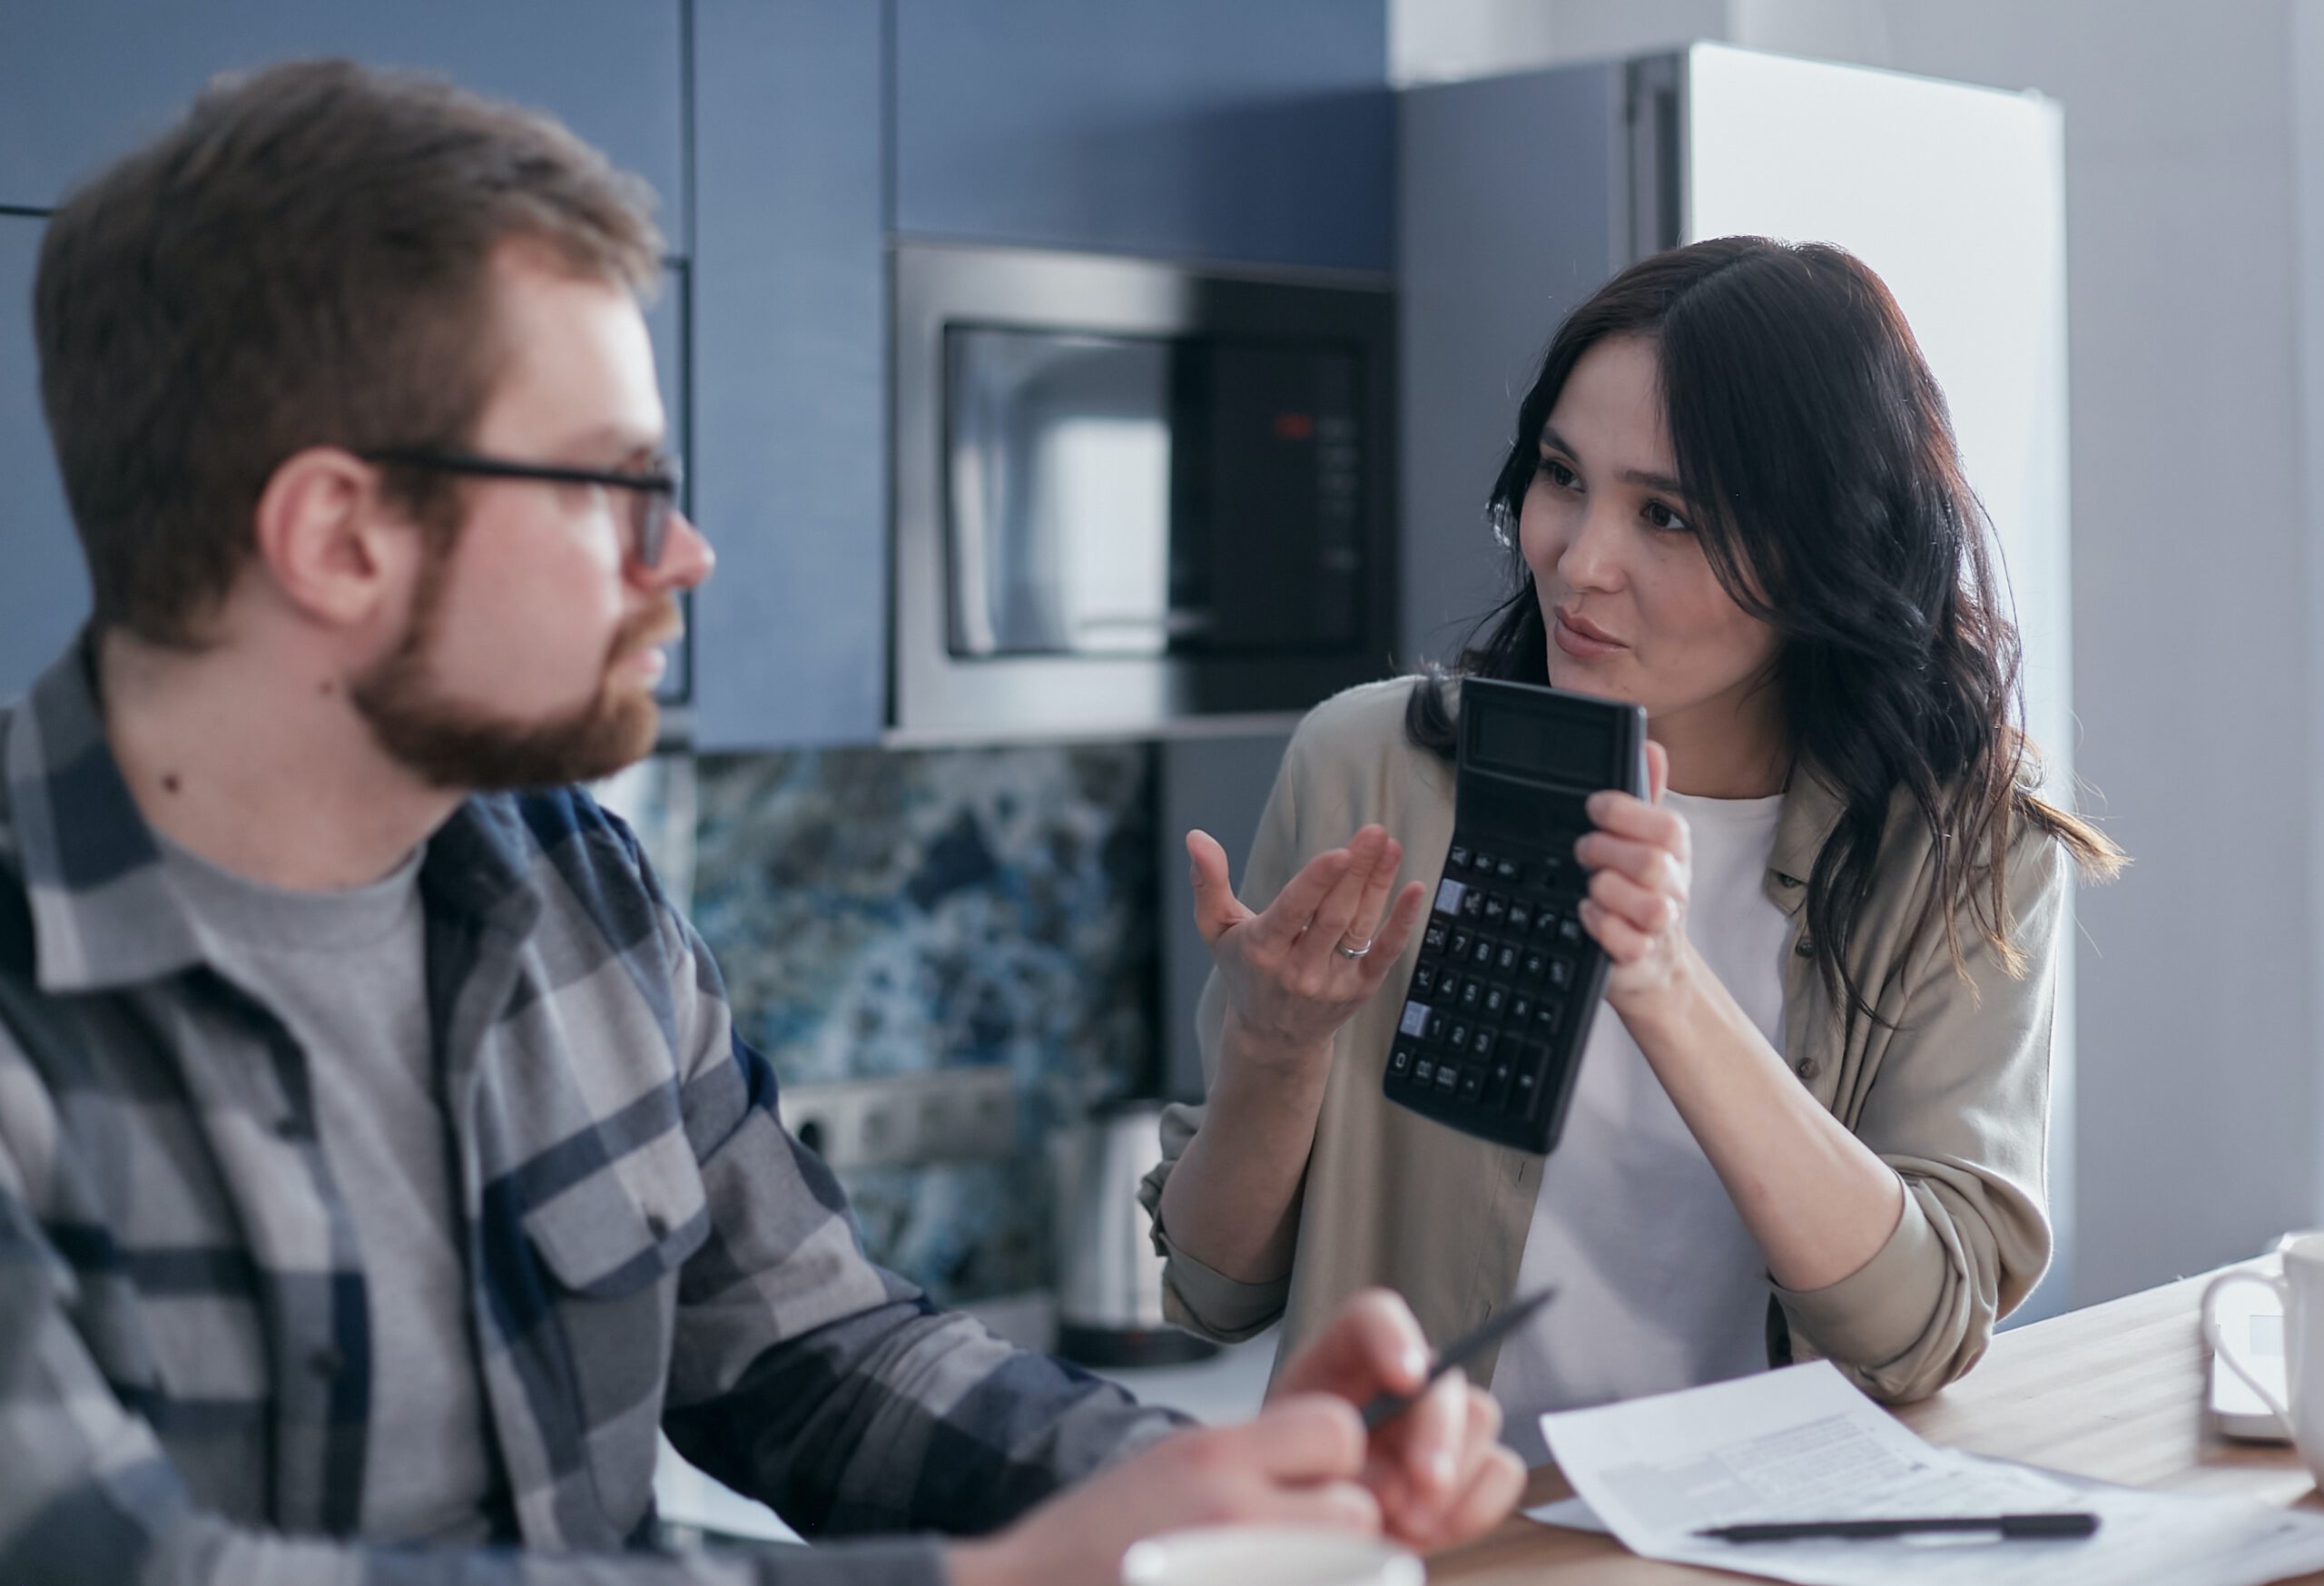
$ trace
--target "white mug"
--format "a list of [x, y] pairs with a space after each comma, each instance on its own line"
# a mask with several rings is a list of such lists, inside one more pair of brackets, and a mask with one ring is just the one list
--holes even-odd
[[[2282, 1257], [2282, 1275], [2242, 1268], [2220, 1275], [2206, 1287], [2201, 1306], [2203, 1334], [2217, 1357], [2253, 1389], [2284, 1423], [2309, 1470], [2324, 1483], [2324, 1231], [2286, 1236], [2278, 1246]], [[2275, 1291], [2284, 1313], [2284, 1394], [2280, 1396], [2253, 1370], [2245, 1355], [2243, 1344], [2221, 1329], [2214, 1299], [2222, 1290], [2237, 1283], [2259, 1284]]]
[[1426, 1571], [1416, 1555], [1394, 1544], [1339, 1531], [1289, 1525], [1222, 1525], [1168, 1532], [1136, 1542], [1124, 1556], [1121, 1572], [1122, 1586], [1423, 1586]]

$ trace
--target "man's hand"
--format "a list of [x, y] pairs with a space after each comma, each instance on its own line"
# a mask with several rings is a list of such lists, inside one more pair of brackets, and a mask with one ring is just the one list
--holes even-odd
[[1374, 1534], [1381, 1528], [1379, 1503], [1360, 1480], [1366, 1464], [1365, 1434], [1354, 1405], [1328, 1395], [1303, 1394], [1279, 1397], [1253, 1420], [1237, 1425], [1182, 1432], [1042, 1505], [1009, 1531], [987, 1541], [955, 1545], [948, 1559], [953, 1586], [1115, 1586], [1126, 1550], [1142, 1537], [1193, 1526], [1236, 1523], [1306, 1524]]
[[1413, 1393], [1426, 1375], [1427, 1351], [1421, 1329], [1402, 1299], [1375, 1289], [1351, 1297], [1324, 1331], [1286, 1362], [1269, 1404], [1248, 1423], [1183, 1432], [1048, 1502], [998, 1537], [952, 1547], [949, 1561], [954, 1586], [1038, 1581], [1046, 1586], [1114, 1586], [1127, 1548], [1143, 1537], [1186, 1527], [1233, 1523], [1305, 1523], [1370, 1533], [1384, 1529], [1400, 1540], [1424, 1550], [1452, 1545], [1483, 1532], [1512, 1511], [1524, 1482], [1521, 1463], [1494, 1441], [1501, 1422], [1497, 1404], [1455, 1373], [1439, 1381], [1409, 1410], [1367, 1440], [1356, 1406], [1383, 1392]]
[[[1422, 1551], [1452, 1546], [1483, 1533], [1510, 1512], [1522, 1492], [1526, 1471], [1517, 1456], [1496, 1442], [1502, 1418], [1497, 1403], [1455, 1370], [1441, 1378], [1413, 1405], [1370, 1437], [1363, 1480], [1380, 1502], [1384, 1527], [1393, 1536]], [[1284, 1364], [1275, 1390], [1280, 1394], [1330, 1394], [1360, 1406], [1382, 1392], [1411, 1394], [1425, 1380], [1429, 1354], [1421, 1327], [1402, 1298], [1383, 1288], [1355, 1294], [1337, 1311], [1331, 1325]]]

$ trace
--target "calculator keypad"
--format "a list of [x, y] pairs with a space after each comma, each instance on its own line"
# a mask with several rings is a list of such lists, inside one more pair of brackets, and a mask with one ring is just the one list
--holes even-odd
[[1437, 891], [1384, 1077], [1389, 1095], [1482, 1133], [1514, 1136], [1533, 1121], [1544, 1096], [1562, 1094], [1565, 1071], [1577, 1058], [1583, 1020], [1569, 1017], [1585, 990], [1594, 999], [1596, 947], [1581, 927], [1577, 911], [1585, 878], [1570, 856], [1583, 819], [1577, 805], [1571, 813], [1572, 823], [1524, 847], [1508, 841], [1490, 846], [1454, 840]]

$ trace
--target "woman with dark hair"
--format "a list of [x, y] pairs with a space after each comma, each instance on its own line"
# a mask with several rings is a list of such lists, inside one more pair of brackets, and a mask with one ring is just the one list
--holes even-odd
[[1261, 913], [1236, 901], [1216, 842], [1190, 832], [1198, 922], [1216, 960], [1201, 1013], [1209, 1098], [1166, 1120], [1164, 1161], [1145, 1186], [1175, 1319], [1216, 1337], [1246, 1337], [1285, 1315], [1294, 1338], [1351, 1289], [1383, 1283], [1404, 1292], [1434, 1338], [1451, 1338], [1530, 1287], [1555, 1282], [1559, 1300], [1473, 1369], [1540, 1454], [1535, 1413], [1689, 1385], [1819, 1354], [1886, 1400], [1923, 1396], [1967, 1370], [2049, 1260], [2043, 1176], [2053, 990], [2071, 875], [2111, 875], [2122, 856], [2094, 827], [2044, 801], [2022, 722], [2017, 647], [1983, 511], [1964, 478], [1943, 397], [1889, 291], [1840, 249], [1730, 237], [1670, 251], [1621, 272], [1562, 324], [1524, 401], [1488, 514], [1512, 554], [1513, 594], [1483, 621], [1455, 670], [1628, 700], [1648, 714], [1650, 798], [1596, 794], [1576, 857], [1591, 874], [1580, 920], [1611, 963], [1561, 1142], [1548, 1158], [1471, 1138], [1384, 1101], [1379, 1085], [1428, 887], [1450, 838], [1455, 681], [1437, 673], [1357, 688], [1315, 709], [1293, 738], [1243, 882]]

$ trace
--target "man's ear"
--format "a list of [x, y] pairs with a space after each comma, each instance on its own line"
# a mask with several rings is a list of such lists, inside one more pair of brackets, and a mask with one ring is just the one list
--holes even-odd
[[294, 454], [277, 467], [261, 494], [254, 519], [257, 557], [286, 602], [312, 619], [334, 626], [360, 626], [394, 601], [418, 546], [414, 527], [381, 507], [376, 468], [343, 448], [314, 446]]

